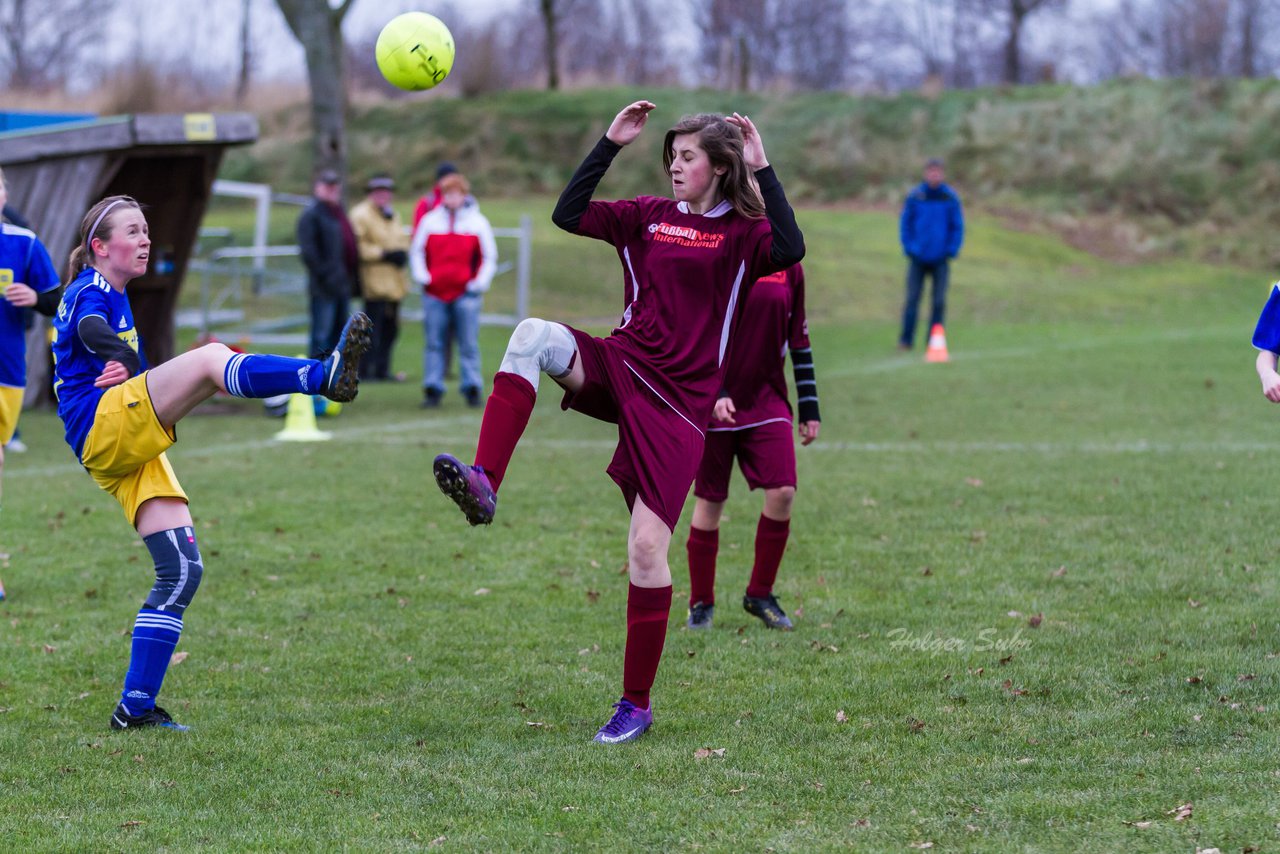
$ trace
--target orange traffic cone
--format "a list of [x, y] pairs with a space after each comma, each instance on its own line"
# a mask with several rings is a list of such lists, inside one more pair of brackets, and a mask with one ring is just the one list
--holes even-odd
[[949, 361], [949, 359], [943, 324], [938, 323], [931, 327], [927, 348], [925, 354], [925, 361], [932, 363], [936, 362], [940, 363]]

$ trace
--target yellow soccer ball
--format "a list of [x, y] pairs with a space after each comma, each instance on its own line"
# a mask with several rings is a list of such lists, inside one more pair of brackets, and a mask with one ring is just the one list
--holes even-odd
[[415, 91], [430, 89], [442, 82], [452, 70], [455, 54], [454, 40], [447, 26], [435, 16], [421, 12], [410, 12], [399, 15], [386, 24], [379, 35], [375, 49], [376, 62], [383, 76], [392, 84], [401, 89]]

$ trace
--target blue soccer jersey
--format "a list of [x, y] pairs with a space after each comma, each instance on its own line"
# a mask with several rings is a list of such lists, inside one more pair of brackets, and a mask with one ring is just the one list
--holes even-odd
[[1280, 282], [1277, 282], [1272, 288], [1267, 302], [1262, 311], [1255, 329], [1252, 341], [1254, 348], [1280, 354]]
[[[56, 288], [60, 283], [47, 251], [32, 231], [4, 222], [0, 227], [0, 294], [12, 283], [24, 283], [39, 294]], [[26, 381], [25, 311], [0, 298], [0, 386], [23, 387]]]
[[99, 401], [106, 389], [94, 387], [94, 382], [104, 369], [106, 362], [97, 354], [88, 349], [77, 333], [80, 321], [94, 315], [103, 318], [122, 340], [138, 353], [144, 371], [146, 366], [127, 295], [114, 289], [97, 271], [90, 268], [82, 271], [66, 289], [54, 321], [54, 389], [58, 399], [58, 412], [65, 425], [66, 440], [80, 457], [87, 434], [92, 426]]

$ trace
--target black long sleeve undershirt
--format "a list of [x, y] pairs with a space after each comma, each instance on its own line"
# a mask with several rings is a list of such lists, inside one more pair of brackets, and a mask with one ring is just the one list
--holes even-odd
[[37, 294], [36, 302], [33, 308], [39, 313], [50, 318], [55, 315], [60, 304], [63, 291], [63, 287], [59, 286]]
[[790, 351], [797, 396], [797, 409], [800, 422], [821, 421], [815, 371], [811, 348]]
[[754, 172], [765, 204], [766, 214], [771, 226], [773, 239], [770, 256], [772, 262], [780, 268], [784, 269], [802, 261], [806, 251], [803, 235], [796, 221], [794, 213], [772, 166], [767, 166]]
[[105, 362], [116, 361], [125, 366], [131, 376], [136, 376], [141, 368], [140, 356], [133, 349], [114, 333], [107, 321], [99, 315], [90, 315], [81, 319], [77, 327], [77, 333], [87, 349]]
[[[553, 222], [562, 229], [576, 234], [582, 216], [586, 211], [597, 186], [621, 148], [603, 135], [580, 165], [559, 198], [552, 215]], [[773, 234], [771, 261], [780, 268], [786, 268], [802, 260], [805, 254], [804, 238], [780, 183], [771, 165], [755, 172]]]
[[597, 186], [615, 157], [622, 148], [603, 135], [575, 172], [569, 183], [561, 194], [552, 215], [552, 220], [558, 227], [571, 233], [576, 233], [582, 216], [586, 211]]

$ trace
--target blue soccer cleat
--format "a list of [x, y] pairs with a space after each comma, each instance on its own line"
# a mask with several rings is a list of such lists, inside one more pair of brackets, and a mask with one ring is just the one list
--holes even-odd
[[612, 717], [596, 734], [592, 740], [598, 743], [612, 744], [628, 742], [637, 739], [652, 726], [653, 718], [651, 709], [640, 709], [624, 697], [614, 706], [615, 711]]
[[372, 322], [364, 312], [355, 312], [346, 322], [332, 351], [322, 362], [324, 374], [320, 393], [325, 397], [336, 402], [349, 402], [357, 396], [359, 379], [358, 374], [360, 357], [370, 349]]

